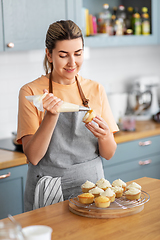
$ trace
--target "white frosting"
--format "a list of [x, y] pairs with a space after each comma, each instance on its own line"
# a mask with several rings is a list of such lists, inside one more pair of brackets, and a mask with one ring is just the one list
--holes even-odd
[[115, 193], [119, 192], [123, 192], [123, 188], [121, 187], [116, 186], [111, 188]]
[[118, 180], [113, 181], [112, 186], [126, 187], [127, 184], [123, 181], [120, 179], [116, 179]]
[[103, 178], [102, 178], [96, 182], [96, 185], [100, 188], [112, 187], [109, 181]]
[[108, 188], [108, 189], [101, 193], [100, 194], [101, 196], [105, 196], [110, 197], [114, 196], [115, 194], [113, 190], [110, 189], [112, 188]]
[[125, 195], [135, 195], [140, 193], [142, 191], [136, 188], [132, 188], [134, 187], [131, 188], [125, 192]]
[[79, 105], [74, 104], [66, 102], [63, 102], [63, 103], [59, 108], [57, 111], [58, 112], [75, 112], [79, 111]]
[[84, 188], [91, 188], [95, 186], [95, 184], [94, 183], [87, 180], [84, 184], [83, 183], [81, 187]]
[[89, 193], [95, 194], [99, 194], [103, 192], [104, 192], [104, 190], [98, 187], [96, 187], [94, 188], [90, 190], [89, 189]]
[[135, 182], [133, 182], [127, 186], [127, 189], [129, 189], [133, 187], [138, 189], [141, 190], [141, 186]]

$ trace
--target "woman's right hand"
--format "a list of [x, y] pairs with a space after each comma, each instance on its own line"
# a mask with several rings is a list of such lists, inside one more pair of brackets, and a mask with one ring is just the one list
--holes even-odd
[[48, 112], [52, 113], [54, 115], [58, 114], [57, 109], [58, 111], [58, 108], [62, 105], [63, 101], [52, 94], [53, 93], [49, 93], [48, 92], [45, 88], [43, 91], [45, 93], [48, 93], [46, 96], [43, 100], [43, 108]]

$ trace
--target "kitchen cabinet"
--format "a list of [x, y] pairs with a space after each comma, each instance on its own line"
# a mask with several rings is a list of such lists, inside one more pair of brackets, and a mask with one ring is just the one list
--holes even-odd
[[0, 51], [4, 50], [3, 49], [3, 34], [2, 21], [2, 8], [0, 3]]
[[24, 192], [26, 180], [28, 165], [26, 164], [24, 165], [18, 166], [4, 169], [0, 171], [0, 219], [6, 218], [9, 214], [14, 215], [22, 213], [24, 210], [24, 203], [23, 205], [24, 199]]
[[117, 149], [115, 155], [108, 161], [104, 159], [102, 159], [104, 170], [106, 180], [107, 179], [111, 182], [116, 179], [119, 178], [125, 181], [130, 181], [136, 178], [147, 177], [155, 178], [160, 179], [160, 150], [159, 145], [160, 139], [160, 135], [159, 135], [151, 137], [145, 138], [143, 138], [138, 140], [117, 144]]
[[[23, 50], [40, 49], [45, 49], [45, 38], [46, 32], [48, 28], [51, 23], [57, 20], [64, 19], [66, 18], [66, 0], [25, 0], [21, 1], [17, 0], [1, 0], [1, 4], [0, 8], [1, 14], [2, 19], [0, 19], [0, 37], [2, 41], [2, 31], [3, 33], [4, 48], [0, 45], [0, 50], [11, 51]], [[2, 21], [3, 19], [3, 32], [2, 29]]]
[[[133, 35], [125, 36], [105, 36], [105, 34], [100, 34], [93, 36], [85, 37], [85, 46], [91, 47], [95, 47], [124, 46], [134, 46], [158, 44], [158, 37], [159, 31], [158, 26], [159, 26], [158, 22], [159, 12], [159, 4], [160, 6], [159, 0], [149, 0], [143, 1], [137, 0], [133, 1], [129, 0], [108, 0], [107, 2], [110, 6], [111, 8], [114, 6], [118, 6], [121, 4], [125, 5], [126, 7], [131, 6], [136, 7], [134, 6], [138, 6], [140, 9], [144, 6], [148, 7], [151, 18], [151, 35], [145, 36], [141, 35], [137, 36]], [[93, 15], [95, 15], [103, 10], [102, 6], [107, 1], [103, 0], [79, 0], [79, 6], [89, 9], [89, 13]], [[81, 16], [79, 14], [79, 18], [81, 18], [81, 27], [83, 30], [83, 24], [82, 13]]]

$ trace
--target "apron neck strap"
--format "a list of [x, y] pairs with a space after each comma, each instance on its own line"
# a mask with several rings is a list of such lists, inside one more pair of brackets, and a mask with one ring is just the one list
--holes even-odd
[[[89, 101], [89, 99], [85, 98], [85, 96], [82, 89], [80, 84], [77, 78], [77, 76], [75, 76], [75, 77], [77, 84], [80, 95], [84, 106], [87, 107], [89, 107], [88, 103]], [[53, 89], [52, 80], [51, 75], [52, 77], [52, 70], [54, 69], [51, 69], [51, 72], [49, 78], [49, 93], [53, 93]]]
[[89, 107], [89, 104], [88, 106], [89, 99], [86, 98], [84, 94], [80, 84], [76, 75], [75, 77], [79, 91], [83, 104], [85, 107]]

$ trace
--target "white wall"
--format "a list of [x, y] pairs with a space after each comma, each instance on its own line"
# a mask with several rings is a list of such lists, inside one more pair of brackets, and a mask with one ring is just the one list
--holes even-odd
[[[128, 90], [128, 86], [131, 84], [132, 80], [138, 76], [145, 75], [158, 75], [160, 78], [160, 46], [147, 46], [143, 47], [126, 47], [90, 49], [89, 53], [90, 57], [89, 59], [85, 59], [82, 67], [81, 74], [84, 77], [98, 81], [104, 85], [107, 93], [110, 92], [122, 92]], [[16, 131], [18, 106], [18, 94], [20, 87], [26, 83], [35, 79], [44, 73], [43, 66], [44, 50], [38, 50], [36, 51], [5, 53], [0, 53], [0, 124], [0, 138], [10, 137], [12, 131]]]

